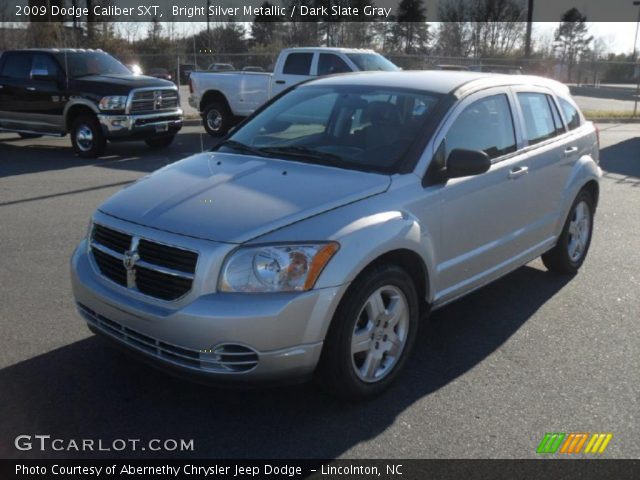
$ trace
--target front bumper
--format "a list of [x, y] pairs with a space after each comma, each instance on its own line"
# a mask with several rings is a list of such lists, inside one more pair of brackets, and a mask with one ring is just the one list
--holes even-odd
[[[73, 291], [79, 311], [91, 329], [142, 355], [156, 366], [209, 381], [250, 383], [262, 381], [286, 381], [307, 378], [313, 373], [320, 357], [324, 337], [344, 287], [336, 287], [295, 294], [266, 294], [262, 295], [213, 293], [195, 297], [178, 307], [143, 301], [130, 295], [125, 288], [113, 284], [99, 274], [94, 265], [84, 240], [74, 252], [71, 263], [71, 272]], [[240, 369], [232, 361], [238, 358], [244, 362]]]
[[109, 140], [128, 139], [143, 139], [163, 136], [174, 135], [181, 129], [183, 122], [183, 113], [181, 109], [176, 110], [147, 114], [98, 114], [97, 116], [104, 134]]

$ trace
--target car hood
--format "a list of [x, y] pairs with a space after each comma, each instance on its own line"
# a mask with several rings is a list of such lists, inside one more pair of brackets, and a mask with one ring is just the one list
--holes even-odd
[[222, 242], [241, 243], [309, 217], [385, 191], [390, 183], [390, 176], [280, 160], [216, 152], [195, 155], [163, 168], [126, 187], [99, 207], [100, 212], [128, 221], [173, 233]]
[[104, 75], [91, 75], [71, 80], [75, 86], [84, 88], [91, 87], [97, 87], [106, 86], [112, 89], [117, 88], [119, 93], [124, 93], [136, 88], [165, 88], [174, 87], [173, 83], [169, 81], [149, 76], [142, 75], [112, 74]]

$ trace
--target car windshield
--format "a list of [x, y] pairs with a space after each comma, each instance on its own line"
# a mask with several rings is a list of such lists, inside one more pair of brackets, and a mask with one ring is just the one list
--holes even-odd
[[397, 88], [362, 86], [314, 86], [310, 85], [297, 88], [280, 98], [253, 117], [228, 139], [217, 147], [221, 151], [246, 153], [359, 170], [392, 173], [397, 171], [404, 154], [427, 122], [440, 96], [432, 93]]
[[61, 64], [65, 66], [70, 78], [78, 78], [91, 75], [103, 75], [112, 74], [131, 75], [131, 71], [125, 66], [117, 60], [104, 52], [62, 52], [57, 55]]
[[383, 56], [375, 53], [348, 53], [347, 57], [356, 64], [359, 70], [364, 71], [397, 71], [401, 69]]

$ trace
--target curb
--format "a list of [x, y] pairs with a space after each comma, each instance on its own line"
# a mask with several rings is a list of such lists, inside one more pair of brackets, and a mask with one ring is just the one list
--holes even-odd
[[594, 118], [584, 117], [589, 121], [596, 123], [640, 123], [640, 118]]

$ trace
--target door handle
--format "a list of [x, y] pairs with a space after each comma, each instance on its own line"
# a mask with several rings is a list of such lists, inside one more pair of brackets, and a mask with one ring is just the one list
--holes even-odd
[[524, 166], [520, 167], [516, 167], [512, 169], [509, 173], [508, 178], [511, 179], [515, 179], [520, 177], [528, 173], [528, 167]]
[[274, 83], [279, 84], [283, 84], [287, 83], [283, 80], [276, 80], [276, 82]]
[[30, 91], [34, 91], [37, 89], [34, 87], [27, 87], [26, 89]]
[[564, 151], [565, 156], [568, 156], [578, 151], [578, 147], [577, 146], [573, 146], [571, 147], [567, 147]]

